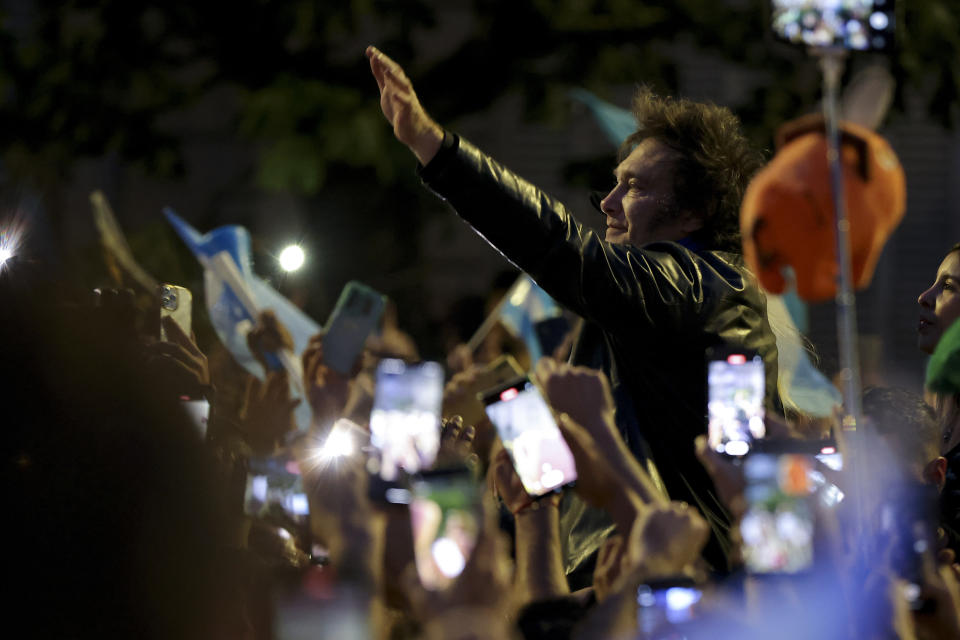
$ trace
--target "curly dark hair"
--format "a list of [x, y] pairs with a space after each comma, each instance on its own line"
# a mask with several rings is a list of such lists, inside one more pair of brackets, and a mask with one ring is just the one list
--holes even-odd
[[941, 442], [940, 428], [933, 411], [919, 394], [901, 388], [885, 387], [870, 387], [864, 390], [862, 397], [863, 413], [871, 419], [878, 434], [891, 437], [897, 444], [898, 455], [915, 469], [922, 470], [926, 464], [938, 456]]
[[657, 95], [647, 88], [640, 88], [634, 97], [632, 109], [638, 125], [637, 131], [627, 138], [620, 150], [621, 159], [625, 158], [636, 145], [648, 138], [655, 138], [677, 153], [673, 187], [677, 210], [699, 213], [703, 218], [703, 227], [691, 235], [691, 239], [707, 248], [739, 253], [742, 251], [739, 222], [740, 203], [749, 181], [762, 165], [762, 156], [743, 135], [740, 121], [729, 109], [710, 103], [699, 103], [688, 99]]

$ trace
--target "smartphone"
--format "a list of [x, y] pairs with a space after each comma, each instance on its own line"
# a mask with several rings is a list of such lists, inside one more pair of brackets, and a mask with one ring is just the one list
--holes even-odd
[[772, 0], [772, 27], [776, 36], [791, 43], [820, 48], [833, 47], [851, 50], [890, 50], [894, 42], [894, 23], [895, 19], [894, 0]]
[[938, 494], [935, 486], [916, 482], [902, 485], [888, 495], [880, 507], [880, 531], [882, 536], [893, 543], [890, 547], [890, 561], [894, 570], [906, 583], [904, 594], [913, 610], [922, 610], [930, 604], [920, 595], [924, 583], [923, 568], [924, 554], [936, 555], [936, 531], [938, 524]]
[[370, 440], [372, 447], [368, 469], [386, 481], [396, 481], [402, 472], [413, 474], [430, 467], [435, 460], [439, 446], [441, 406], [443, 393], [444, 373], [440, 363], [429, 361], [413, 364], [397, 359], [383, 359], [377, 367], [373, 407], [370, 420]]
[[811, 476], [815, 466], [815, 457], [805, 453], [753, 453], [744, 460], [745, 492], [747, 509], [739, 527], [743, 543], [743, 554], [747, 571], [752, 574], [796, 574], [807, 570], [812, 566], [815, 525], [813, 497], [815, 484]]
[[244, 513], [253, 517], [282, 522], [289, 522], [299, 526], [306, 526], [309, 516], [309, 505], [298, 464], [295, 460], [287, 456], [274, 456], [270, 457], [251, 457], [248, 463], [247, 480], [244, 498]]
[[765, 437], [764, 410], [765, 388], [765, 372], [763, 359], [756, 352], [719, 349], [714, 349], [709, 352], [707, 368], [708, 398], [708, 444], [713, 450], [732, 456], [743, 456], [749, 452], [754, 442]]
[[209, 419], [210, 405], [209, 401], [204, 398], [191, 398], [187, 396], [180, 397], [181, 405], [188, 418], [197, 431], [201, 439], [206, 439]]
[[675, 579], [665, 579], [639, 585], [637, 592], [637, 601], [638, 629], [644, 637], [653, 640], [686, 637], [681, 631], [684, 625], [697, 619], [700, 612], [703, 590], [692, 580], [685, 577], [679, 577]]
[[410, 512], [414, 547], [415, 563], [420, 580], [424, 587], [431, 590], [445, 589], [461, 574], [475, 546], [480, 526], [480, 491], [473, 473], [465, 468], [454, 469], [424, 472], [411, 482]]
[[821, 503], [828, 508], [832, 508], [838, 505], [845, 497], [844, 492], [830, 480], [835, 479], [835, 475], [843, 470], [843, 457], [834, 441], [829, 440], [820, 442], [814, 454], [816, 460], [815, 467], [811, 474], [815, 489]]
[[367, 338], [378, 326], [386, 304], [386, 297], [365, 285], [351, 280], [343, 289], [326, 325], [323, 341], [323, 352], [325, 364], [341, 374], [350, 374], [363, 349]]
[[[159, 286], [160, 304], [160, 318], [171, 316], [187, 337], [192, 335], [192, 323], [191, 319], [192, 307], [192, 295], [188, 288], [165, 283]], [[161, 321], [160, 328], [160, 340], [168, 342], [168, 337]]]
[[548, 406], [536, 386], [528, 378], [520, 378], [489, 391], [483, 395], [486, 413], [495, 427], [525, 489], [530, 496], [539, 497], [573, 482], [577, 476], [573, 457]]

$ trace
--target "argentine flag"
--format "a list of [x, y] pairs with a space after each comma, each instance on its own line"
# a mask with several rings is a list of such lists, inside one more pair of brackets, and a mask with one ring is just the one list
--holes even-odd
[[[253, 273], [249, 232], [243, 227], [236, 225], [221, 226], [203, 235], [169, 208], [164, 208], [164, 215], [204, 268], [205, 301], [211, 323], [218, 337], [235, 358], [248, 372], [262, 380], [265, 375], [247, 345], [246, 336], [254, 328], [259, 311], [270, 309], [288, 330], [294, 343], [293, 353], [285, 352], [267, 355], [268, 363], [272, 369], [284, 368], [288, 372], [294, 394], [303, 398], [303, 383], [299, 355], [306, 347], [310, 338], [320, 331], [320, 326], [290, 301]], [[301, 402], [295, 411], [298, 428], [305, 430], [310, 426], [310, 410], [307, 402]]]

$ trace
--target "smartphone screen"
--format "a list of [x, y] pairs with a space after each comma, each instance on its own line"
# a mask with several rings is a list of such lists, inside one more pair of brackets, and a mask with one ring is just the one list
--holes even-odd
[[813, 498], [814, 482], [811, 477], [815, 458], [806, 454], [769, 454], [753, 453], [744, 461], [744, 473], [747, 484], [745, 494], [748, 507], [740, 525], [745, 564], [748, 572], [758, 574], [787, 574], [800, 572], [809, 568], [813, 562], [814, 518]]
[[572, 454], [567, 446], [548, 406], [535, 385], [525, 378], [488, 393], [484, 397], [487, 415], [496, 428], [504, 447], [508, 453], [527, 493], [535, 497], [544, 495], [574, 481], [576, 477], [576, 470]]
[[401, 469], [410, 475], [433, 465], [439, 445], [440, 414], [443, 392], [444, 374], [441, 365], [435, 362], [409, 364], [397, 359], [384, 359], [378, 364], [373, 407], [370, 420], [371, 442], [373, 449], [371, 462], [382, 480], [395, 481]]
[[269, 519], [285, 519], [301, 525], [306, 523], [309, 516], [308, 502], [299, 468], [295, 460], [287, 457], [253, 457], [249, 461], [246, 489], [244, 499], [244, 512], [250, 516]]
[[644, 637], [654, 640], [686, 637], [680, 631], [685, 624], [697, 619], [703, 594], [700, 588], [689, 580], [679, 580], [675, 583], [668, 581], [639, 585], [637, 592], [637, 602], [638, 628]]
[[715, 450], [728, 455], [741, 456], [748, 453], [754, 440], [765, 437], [764, 410], [765, 384], [765, 370], [762, 358], [755, 353], [725, 353], [708, 362], [707, 380], [708, 384], [708, 445]]
[[435, 590], [446, 588], [463, 571], [476, 543], [479, 529], [479, 491], [472, 473], [465, 469], [449, 471], [427, 472], [412, 482], [410, 509], [416, 566], [421, 583], [428, 589]]
[[202, 398], [197, 399], [186, 397], [181, 397], [181, 405], [189, 419], [191, 424], [195, 427], [201, 439], [206, 439], [209, 418], [210, 404], [206, 399]]
[[772, 0], [772, 27], [777, 36], [792, 43], [816, 47], [839, 47], [851, 50], [883, 50], [892, 48], [894, 40], [894, 0]]
[[377, 326], [385, 308], [385, 296], [358, 282], [350, 281], [344, 288], [326, 325], [326, 331], [323, 339], [324, 361], [329, 367], [343, 374], [350, 373], [366, 342], [368, 336]]

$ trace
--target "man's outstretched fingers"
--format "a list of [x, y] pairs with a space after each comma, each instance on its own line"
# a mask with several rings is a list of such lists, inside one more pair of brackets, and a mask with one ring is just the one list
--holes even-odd
[[370, 46], [366, 50], [366, 54], [368, 58], [372, 74], [373, 74], [378, 85], [379, 90], [382, 92], [385, 86], [385, 82], [383, 70], [383, 66], [377, 58], [377, 51], [374, 47]]

